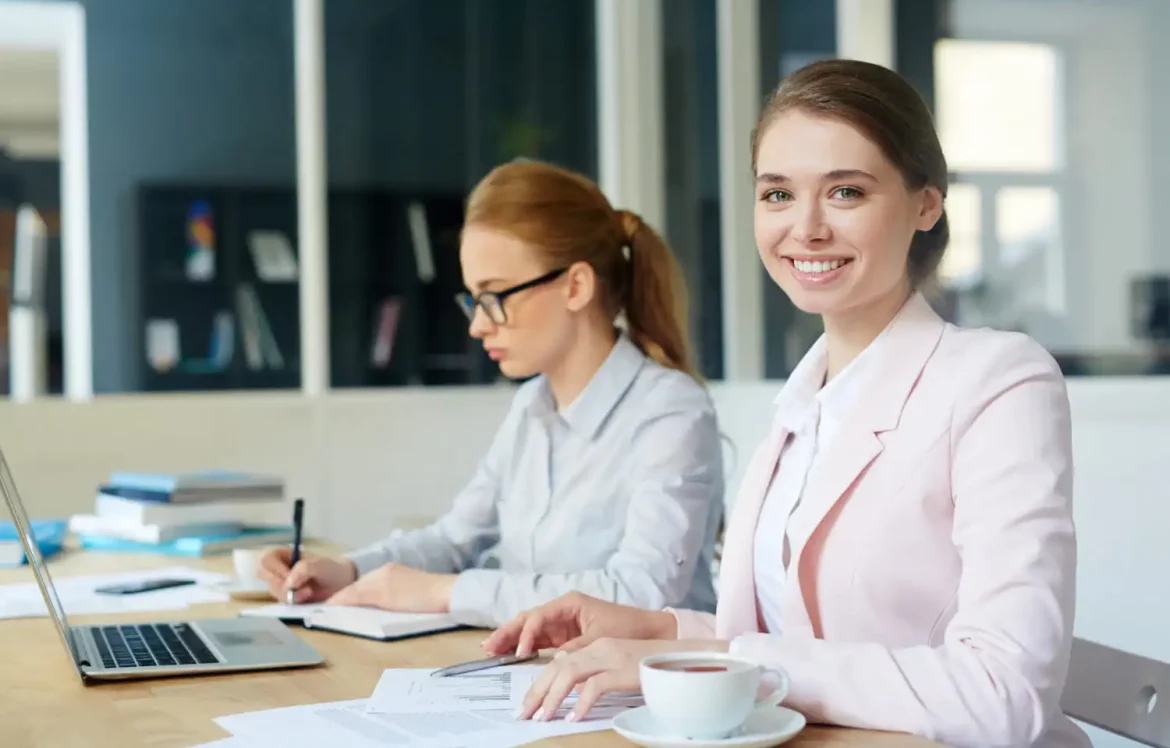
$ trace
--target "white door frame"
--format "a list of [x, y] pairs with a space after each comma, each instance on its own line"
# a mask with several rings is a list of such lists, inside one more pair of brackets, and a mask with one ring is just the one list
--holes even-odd
[[82, 5], [71, 0], [56, 2], [0, 2], [0, 46], [55, 51], [59, 57], [60, 135], [62, 234], [62, 286], [64, 373], [64, 395], [72, 401], [85, 401], [93, 398], [92, 303], [91, 298], [90, 191], [88, 153], [87, 80], [85, 15]]

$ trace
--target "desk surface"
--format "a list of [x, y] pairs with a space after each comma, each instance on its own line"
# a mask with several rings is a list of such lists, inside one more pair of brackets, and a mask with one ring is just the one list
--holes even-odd
[[[326, 656], [328, 665], [310, 669], [174, 678], [83, 686], [75, 674], [49, 618], [0, 620], [0, 730], [5, 748], [41, 747], [70, 748], [188, 747], [227, 736], [211, 719], [224, 715], [301, 704], [368, 697], [385, 667], [436, 667], [479, 656], [483, 631], [460, 632], [396, 643], [385, 643], [297, 628], [298, 633]], [[230, 573], [230, 557], [197, 560], [72, 552], [52, 560], [50, 569], [56, 578], [78, 574], [155, 568], [178, 564]], [[834, 728], [809, 727], [787, 745], [797, 748], [863, 746], [888, 747], [930, 746], [935, 744], [911, 736]], [[73, 623], [126, 622], [232, 616], [250, 603], [229, 603], [193, 606], [184, 611], [77, 617]], [[543, 741], [540, 745], [572, 748], [632, 745], [611, 731]], [[33, 580], [28, 568], [0, 570], [0, 584]]]

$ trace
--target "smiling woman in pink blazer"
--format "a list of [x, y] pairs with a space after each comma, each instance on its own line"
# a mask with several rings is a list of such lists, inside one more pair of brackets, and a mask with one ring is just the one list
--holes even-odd
[[796, 368], [777, 399], [773, 427], [748, 468], [727, 531], [717, 614], [639, 610], [572, 593], [501, 626], [484, 644], [490, 653], [559, 646], [566, 654], [553, 660], [526, 698], [521, 717], [547, 718], [574, 688], [582, 692], [571, 718], [580, 718], [605, 691], [637, 688], [639, 659], [665, 651], [725, 651], [788, 671], [792, 684], [786, 703], [816, 722], [914, 733], [949, 744], [969, 746], [1088, 746], [1085, 734], [1059, 710], [1072, 639], [1076, 565], [1069, 406], [1061, 372], [1047, 351], [1023, 334], [954, 327], [937, 316], [920, 292], [938, 269], [949, 237], [944, 206], [948, 170], [928, 109], [914, 90], [895, 73], [874, 64], [839, 60], [811, 64], [787, 78], [770, 98], [752, 140], [757, 188], [755, 231], [761, 260], [798, 309], [823, 317], [825, 333]]

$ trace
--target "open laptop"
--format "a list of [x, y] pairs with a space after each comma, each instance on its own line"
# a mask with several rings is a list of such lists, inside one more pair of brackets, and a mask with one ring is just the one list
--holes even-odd
[[51, 616], [80, 677], [85, 682], [313, 666], [324, 662], [324, 657], [298, 637], [278, 619], [241, 617], [173, 622], [73, 626], [69, 624], [49, 573], [35, 543], [28, 519], [2, 451], [0, 451], [0, 491], [7, 506], [22, 546]]

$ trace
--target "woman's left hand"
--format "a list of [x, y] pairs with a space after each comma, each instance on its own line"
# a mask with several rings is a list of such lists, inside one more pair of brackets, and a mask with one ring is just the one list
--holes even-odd
[[327, 600], [327, 604], [373, 607], [391, 611], [422, 613], [439, 613], [448, 612], [455, 575], [431, 573], [395, 563], [389, 563], [360, 577], [357, 581], [339, 591]]
[[682, 641], [600, 639], [575, 652], [559, 652], [554, 659], [543, 671], [526, 695], [517, 718], [544, 721], [552, 719], [571, 692], [578, 691], [577, 701], [567, 720], [576, 721], [585, 717], [601, 696], [611, 692], [637, 692], [640, 687], [639, 663], [645, 657], [656, 654], [691, 651], [727, 651], [727, 643], [719, 641]]

